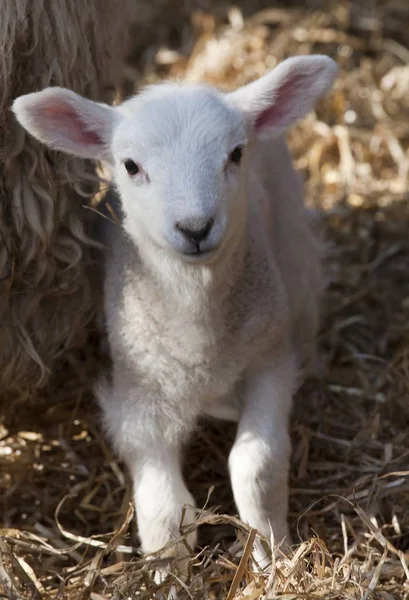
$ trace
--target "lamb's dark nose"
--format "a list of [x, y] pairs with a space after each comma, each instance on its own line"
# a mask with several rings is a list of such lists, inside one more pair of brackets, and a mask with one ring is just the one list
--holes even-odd
[[214, 222], [213, 217], [208, 220], [200, 219], [193, 219], [182, 221], [176, 223], [176, 227], [184, 236], [188, 240], [197, 244], [205, 240], [209, 233], [212, 227]]

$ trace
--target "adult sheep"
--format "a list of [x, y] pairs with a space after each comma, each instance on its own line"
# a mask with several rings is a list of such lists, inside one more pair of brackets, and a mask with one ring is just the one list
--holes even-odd
[[60, 153], [50, 152], [25, 133], [15, 120], [10, 107], [15, 97], [52, 85], [67, 86], [96, 100], [112, 101], [126, 47], [126, 35], [136, 0], [90, 0], [83, 2], [68, 0], [2, 0], [0, 7], [0, 309], [0, 394], [4, 407], [13, 399], [25, 399], [46, 386], [52, 373], [71, 352], [85, 344], [95, 305], [96, 291], [91, 279], [89, 266], [90, 252], [86, 221], [89, 213], [84, 207], [96, 189], [95, 167], [78, 158], [74, 160]]

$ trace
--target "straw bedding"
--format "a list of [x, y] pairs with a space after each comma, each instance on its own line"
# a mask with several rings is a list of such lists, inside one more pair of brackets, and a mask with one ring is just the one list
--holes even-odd
[[[63, 369], [55, 374], [42, 396], [11, 414], [0, 432], [0, 482], [2, 498], [0, 541], [0, 598], [122, 600], [129, 598], [151, 599], [174, 584], [180, 599], [223, 600], [264, 598], [349, 600], [361, 599], [404, 600], [409, 598], [409, 342], [408, 327], [409, 293], [409, 186], [409, 51], [408, 38], [409, 8], [406, 2], [284, 2], [271, 8], [244, 0], [229, 12], [223, 3], [189, 3], [176, 15], [174, 2], [152, 4], [148, 23], [135, 29], [135, 48], [125, 66], [125, 90], [168, 76], [210, 81], [227, 89], [255, 78], [287, 55], [322, 51], [336, 58], [342, 70], [333, 92], [289, 137], [298, 169], [305, 175], [307, 199], [318, 215], [329, 246], [327, 259], [328, 289], [324, 302], [321, 335], [322, 375], [306, 383], [297, 397], [292, 420], [293, 453], [290, 500], [290, 523], [297, 545], [291, 555], [274, 560], [271, 573], [259, 574], [249, 555], [255, 533], [236, 518], [227, 476], [226, 459], [235, 427], [204, 422], [186, 453], [186, 477], [198, 501], [199, 550], [192, 556], [188, 580], [180, 580], [175, 564], [172, 580], [156, 587], [150, 571], [158, 557], [143, 558], [139, 554], [127, 476], [101, 435], [96, 407], [89, 391], [83, 365], [72, 360], [69, 377]], [[91, 343], [84, 355], [88, 362], [95, 360]], [[82, 259], [74, 268], [84, 269]]]

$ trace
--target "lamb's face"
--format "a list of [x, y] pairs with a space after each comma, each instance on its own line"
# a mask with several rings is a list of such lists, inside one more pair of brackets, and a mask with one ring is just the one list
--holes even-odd
[[114, 134], [112, 144], [114, 163], [114, 178], [121, 197], [127, 231], [138, 243], [147, 237], [157, 245], [186, 260], [203, 262], [214, 258], [239, 229], [245, 212], [246, 194], [246, 152], [247, 136], [245, 120], [242, 114], [227, 105], [221, 94], [202, 86], [180, 86], [164, 85], [149, 90], [140, 96], [125, 103], [120, 109], [123, 117]]

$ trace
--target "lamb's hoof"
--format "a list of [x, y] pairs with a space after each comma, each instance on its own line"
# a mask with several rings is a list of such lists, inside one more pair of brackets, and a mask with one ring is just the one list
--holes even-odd
[[[251, 555], [252, 559], [252, 570], [257, 573], [267, 575], [271, 572], [271, 567], [273, 560], [281, 560], [291, 552], [292, 541], [289, 535], [287, 533], [286, 536], [282, 541], [280, 541], [273, 551], [269, 543], [256, 537]], [[243, 552], [243, 548], [237, 549], [234, 548], [236, 544], [235, 543], [231, 549], [235, 558], [241, 558]]]
[[[168, 589], [163, 589], [156, 592], [154, 596], [155, 600], [177, 600], [178, 597], [175, 585], [170, 585]], [[154, 574], [154, 580], [156, 585], [162, 586], [171, 574], [167, 569], [161, 568], [163, 569], [157, 569]]]

